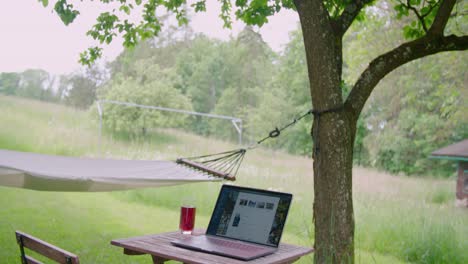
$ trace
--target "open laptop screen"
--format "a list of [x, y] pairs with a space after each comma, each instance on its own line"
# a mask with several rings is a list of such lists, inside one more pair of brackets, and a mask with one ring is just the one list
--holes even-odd
[[291, 194], [268, 191], [228, 185], [223, 185], [207, 230], [207, 235], [212, 235], [231, 238], [271, 246], [278, 246], [286, 219], [292, 198]]

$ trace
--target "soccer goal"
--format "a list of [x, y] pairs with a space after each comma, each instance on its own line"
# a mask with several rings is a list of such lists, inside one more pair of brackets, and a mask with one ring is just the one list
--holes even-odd
[[134, 107], [162, 111], [173, 112], [177, 113], [204, 117], [217, 119], [221, 119], [230, 121], [233, 126], [238, 134], [238, 141], [240, 146], [242, 143], [242, 120], [239, 118], [228, 116], [197, 112], [190, 111], [156, 106], [143, 105], [129, 102], [123, 102], [111, 100], [97, 100], [97, 109], [99, 116], [99, 145], [101, 145], [102, 130], [103, 108], [104, 104], [112, 104], [119, 105], [127, 107]]

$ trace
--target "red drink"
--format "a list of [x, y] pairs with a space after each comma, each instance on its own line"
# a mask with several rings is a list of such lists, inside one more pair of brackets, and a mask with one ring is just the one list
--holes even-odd
[[191, 234], [194, 228], [196, 208], [193, 206], [181, 206], [180, 219], [180, 229], [183, 234]]

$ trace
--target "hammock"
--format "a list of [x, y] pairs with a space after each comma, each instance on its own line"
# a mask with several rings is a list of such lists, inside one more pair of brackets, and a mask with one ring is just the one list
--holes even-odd
[[165, 186], [189, 183], [229, 180], [235, 180], [236, 175], [247, 149], [253, 149], [266, 140], [280, 135], [281, 131], [293, 125], [302, 118], [311, 114], [318, 115], [335, 110], [316, 112], [310, 110], [282, 128], [275, 128], [269, 135], [247, 148], [243, 148], [215, 154], [188, 158], [180, 158], [175, 161], [123, 160], [80, 158], [48, 155], [5, 150], [0, 150], [0, 185], [28, 189], [50, 191], [68, 191], [89, 192], [121, 190]]
[[237, 170], [240, 164], [234, 164], [221, 157], [229, 156], [232, 162], [232, 151], [227, 155], [218, 156], [214, 155], [184, 159], [180, 159], [175, 162], [171, 161], [125, 160], [78, 158], [48, 155], [4, 150], [0, 150], [0, 185], [27, 189], [53, 191], [69, 191], [90, 192], [119, 190], [165, 186], [189, 183], [228, 180], [236, 180], [232, 170]]

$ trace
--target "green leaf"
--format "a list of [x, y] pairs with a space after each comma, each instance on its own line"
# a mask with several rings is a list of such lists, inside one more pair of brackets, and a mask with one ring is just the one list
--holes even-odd
[[48, 2], [50, 1], [47, 0], [39, 0], [37, 1], [41, 2], [44, 7], [47, 7], [48, 6]]
[[125, 12], [128, 16], [130, 13], [130, 7], [125, 5], [123, 5], [118, 9], [123, 12]]
[[361, 22], [365, 21], [366, 19], [366, 17], [365, 12], [360, 12], [356, 17], [356, 21]]
[[102, 56], [102, 48], [98, 47], [91, 47], [87, 50], [85, 51], [80, 54], [80, 57], [79, 62], [83, 65], [91, 66], [96, 60]]
[[236, 0], [235, 4], [236, 4], [237, 7], [245, 7], [247, 2], [247, 0]]
[[79, 11], [73, 9], [73, 5], [67, 3], [67, 0], [60, 0], [58, 1], [57, 1], [54, 7], [54, 9], [57, 13], [65, 25], [68, 25], [73, 22], [76, 17], [79, 13]]
[[427, 13], [430, 11], [430, 6], [426, 6], [421, 9], [421, 14], [425, 15]]
[[206, 10], [206, 2], [204, 1], [199, 1], [195, 3], [190, 6], [194, 7], [195, 12], [205, 12]]

